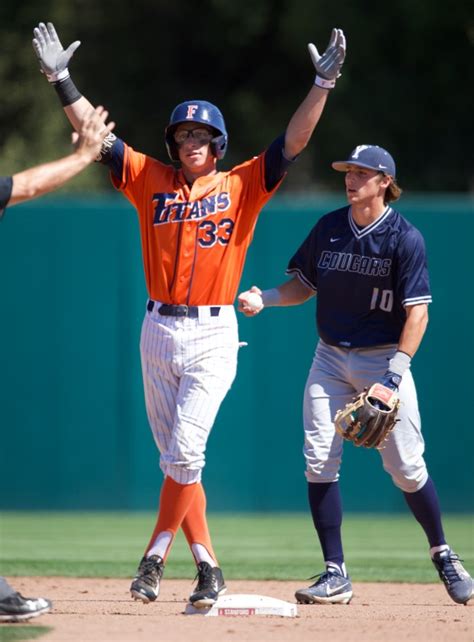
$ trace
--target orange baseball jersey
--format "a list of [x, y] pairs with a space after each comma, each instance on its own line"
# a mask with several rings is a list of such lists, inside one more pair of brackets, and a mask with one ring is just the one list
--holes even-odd
[[113, 172], [112, 180], [116, 188], [122, 191], [138, 211], [146, 284], [150, 298], [164, 303], [194, 305], [233, 305], [243, 270], [245, 258], [260, 211], [281, 183], [281, 179], [269, 192], [265, 186], [265, 157], [264, 153], [227, 171], [198, 178], [190, 188], [181, 170], [136, 151], [123, 142], [123, 158], [121, 179]]

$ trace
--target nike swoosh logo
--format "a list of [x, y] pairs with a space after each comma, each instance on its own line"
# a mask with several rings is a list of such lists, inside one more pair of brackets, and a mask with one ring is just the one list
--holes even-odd
[[329, 589], [331, 588], [327, 587], [327, 595], [329, 596], [341, 590], [349, 587], [349, 584], [344, 584], [346, 585], [340, 586], [334, 589]]
[[336, 238], [331, 237], [330, 240], [331, 243], [335, 242], [339, 240], [340, 240], [341, 237], [334, 237]]

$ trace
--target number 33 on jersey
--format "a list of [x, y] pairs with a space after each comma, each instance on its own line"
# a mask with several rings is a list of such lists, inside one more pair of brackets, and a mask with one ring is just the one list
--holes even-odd
[[121, 141], [115, 146], [112, 179], [115, 186], [122, 191], [138, 211], [146, 280], [150, 298], [161, 302], [192, 305], [229, 305], [234, 303], [245, 258], [260, 210], [273, 194], [279, 183], [270, 192], [265, 189], [264, 170], [264, 153], [230, 170], [197, 178], [190, 188], [181, 171], [136, 151]]

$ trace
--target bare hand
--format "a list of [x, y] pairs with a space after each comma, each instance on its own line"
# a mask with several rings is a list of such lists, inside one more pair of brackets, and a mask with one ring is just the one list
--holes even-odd
[[256, 286], [252, 286], [250, 289], [238, 295], [238, 310], [246, 316], [251, 317], [255, 316], [263, 310], [264, 306], [262, 298], [262, 291]]
[[112, 121], [106, 124], [109, 113], [101, 105], [87, 113], [80, 127], [80, 131], [73, 134], [73, 142], [76, 147], [75, 153], [84, 156], [91, 162], [97, 158], [100, 152], [104, 138], [115, 128], [115, 122]]

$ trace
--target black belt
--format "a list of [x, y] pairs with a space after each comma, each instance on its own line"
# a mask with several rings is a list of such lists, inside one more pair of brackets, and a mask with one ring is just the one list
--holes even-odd
[[[199, 306], [176, 305], [170, 304], [161, 304], [158, 310], [158, 314], [165, 316], [181, 317], [198, 318], [199, 314]], [[220, 306], [210, 306], [210, 316], [215, 317], [219, 316], [220, 310]], [[147, 304], [147, 309], [149, 312], [153, 311], [156, 302], [150, 299]]]

